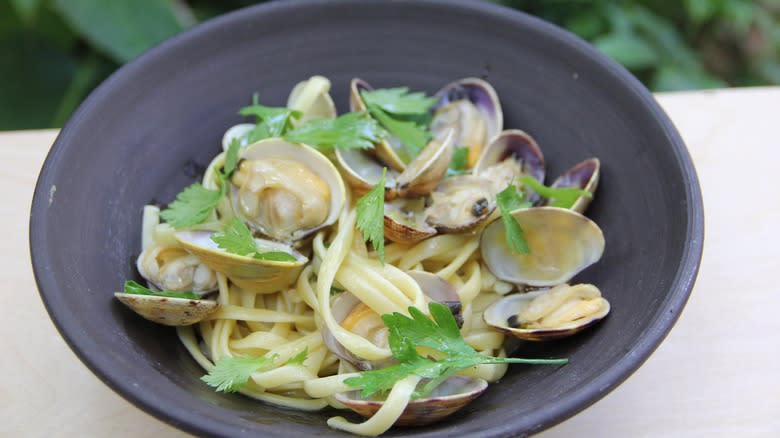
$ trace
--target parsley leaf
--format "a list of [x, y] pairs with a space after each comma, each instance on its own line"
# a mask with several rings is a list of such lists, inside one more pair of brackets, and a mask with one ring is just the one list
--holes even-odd
[[523, 234], [523, 231], [516, 219], [511, 214], [511, 212], [521, 208], [528, 208], [532, 204], [523, 200], [523, 195], [519, 193], [515, 185], [511, 183], [506, 188], [497, 194], [497, 202], [501, 215], [502, 221], [504, 225], [507, 242], [510, 249], [518, 253], [526, 254], [530, 252], [526, 241]]
[[[441, 303], [429, 302], [429, 308], [433, 321], [415, 307], [409, 307], [410, 317], [397, 313], [383, 315], [382, 318], [389, 330], [389, 344], [393, 355], [400, 363], [382, 369], [362, 372], [358, 376], [345, 379], [343, 383], [356, 388], [362, 388], [362, 396], [367, 397], [390, 390], [397, 381], [413, 374], [428, 379], [421, 389], [415, 392], [414, 398], [425, 397], [442, 382], [459, 371], [482, 364], [501, 363], [511, 363], [561, 365], [568, 363], [568, 359], [538, 359], [504, 358], [482, 355], [465, 342], [449, 309]], [[426, 347], [444, 354], [444, 358], [436, 359], [422, 356], [416, 351], [418, 346]]]
[[236, 168], [238, 163], [238, 156], [241, 145], [240, 144], [240, 140], [237, 138], [233, 138], [226, 152], [223, 168], [223, 174], [226, 179], [230, 177], [233, 172]]
[[376, 250], [382, 264], [384, 264], [385, 255], [384, 252], [384, 195], [387, 169], [383, 168], [382, 175], [379, 182], [368, 192], [359, 199], [356, 204], [357, 214], [357, 228], [362, 231], [364, 240], [370, 241]]
[[557, 188], [549, 187], [544, 185], [534, 178], [527, 175], [520, 177], [520, 182], [528, 186], [541, 196], [550, 200], [550, 205], [556, 207], [570, 209], [576, 202], [581, 195], [592, 199], [592, 193], [588, 191], [572, 187], [563, 187]]
[[427, 143], [431, 136], [426, 128], [417, 124], [412, 121], [403, 120], [393, 117], [378, 106], [368, 103], [367, 107], [370, 114], [391, 134], [398, 138], [408, 150], [411, 157], [417, 156]]
[[194, 183], [185, 189], [176, 196], [176, 200], [169, 205], [168, 208], [160, 213], [161, 218], [177, 229], [185, 228], [199, 224], [205, 221], [210, 213], [216, 206], [223, 195], [224, 189], [220, 191], [206, 189], [199, 183]]
[[275, 137], [279, 137], [292, 128], [292, 119], [300, 119], [302, 115], [301, 112], [282, 107], [268, 107], [258, 103], [258, 95], [254, 93], [252, 105], [239, 109], [239, 115], [248, 116], [255, 116], [257, 125], [254, 129], [247, 134], [247, 139], [250, 144], [266, 138]]
[[291, 365], [295, 364], [300, 365], [307, 359], [308, 355], [308, 346], [295, 356], [289, 359], [285, 364], [286, 365]]
[[172, 298], [178, 298], [196, 300], [200, 299], [200, 297], [192, 292], [188, 291], [183, 292], [166, 290], [162, 291], [154, 291], [134, 281], [130, 280], [124, 283], [124, 294], [144, 295], [165, 297]]
[[317, 119], [309, 120], [293, 130], [283, 135], [284, 139], [293, 142], [305, 144], [322, 149], [338, 148], [349, 149], [368, 149], [373, 148], [375, 143], [380, 141], [384, 133], [376, 121], [365, 116], [365, 113], [346, 113], [335, 119]]
[[380, 89], [376, 89], [372, 91], [365, 90], [361, 92], [361, 96], [366, 103], [378, 106], [385, 112], [398, 115], [426, 115], [432, 106], [436, 103], [437, 99], [433, 97], [426, 97], [425, 93], [419, 92], [409, 93], [409, 87], [397, 87], [399, 88]]
[[463, 174], [467, 172], [467, 160], [469, 149], [466, 145], [462, 147], [455, 147], [447, 172], [447, 176], [452, 176], [459, 175]]
[[297, 260], [294, 256], [286, 252], [278, 251], [259, 252], [256, 242], [247, 226], [238, 217], [233, 217], [229, 223], [220, 231], [213, 234], [211, 238], [220, 248], [230, 253], [264, 260], [293, 262]]
[[214, 368], [209, 371], [207, 375], [202, 376], [201, 380], [205, 382], [210, 386], [215, 387], [217, 391], [230, 392], [236, 392], [247, 383], [249, 379], [254, 372], [271, 368], [277, 355], [270, 357], [224, 357], [217, 361]]

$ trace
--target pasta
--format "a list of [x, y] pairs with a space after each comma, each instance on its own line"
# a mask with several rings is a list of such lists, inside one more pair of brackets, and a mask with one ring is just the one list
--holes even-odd
[[[146, 205], [142, 225], [142, 252], [136, 264], [151, 290], [130, 281], [117, 297], [148, 320], [176, 326], [178, 337], [194, 360], [209, 373], [202, 380], [222, 391], [234, 391], [269, 404], [298, 410], [351, 409], [369, 418], [357, 424], [339, 416], [328, 419], [328, 426], [356, 434], [376, 436], [397, 424], [422, 424], [447, 415], [479, 395], [488, 383], [502, 379], [510, 362], [561, 364], [566, 360], [508, 358], [504, 346], [506, 334], [533, 339], [576, 331], [605, 316], [609, 306], [594, 286], [567, 289], [563, 283], [600, 257], [604, 245], [600, 229], [578, 213], [558, 207], [530, 208], [530, 201], [542, 202], [534, 190], [552, 199], [571, 195], [567, 207], [581, 212], [598, 179], [598, 160], [576, 166], [569, 178], [591, 176], [556, 189], [520, 179], [537, 176], [541, 153], [532, 138], [522, 131], [504, 131], [496, 94], [485, 81], [469, 78], [445, 86], [438, 100], [400, 89], [376, 90], [356, 78], [352, 84], [354, 105], [370, 114], [352, 113], [336, 118], [327, 79], [316, 76], [295, 86], [285, 109], [254, 104], [241, 112], [258, 116], [257, 124], [236, 125], [226, 132], [222, 151], [209, 164], [200, 183], [186, 188], [165, 211]], [[391, 130], [393, 113], [381, 105], [390, 99], [395, 107], [430, 115], [430, 140], [401, 171], [392, 170], [394, 150], [386, 139], [389, 134], [409, 140], [414, 133]], [[381, 315], [394, 315], [410, 324], [434, 320], [433, 327], [460, 342], [460, 364], [439, 367], [450, 353], [424, 339], [413, 341]], [[439, 371], [401, 373], [384, 388], [384, 397], [350, 396], [383, 392], [354, 384], [370, 370], [389, 370], [410, 357]], [[556, 286], [550, 296], [545, 288], [533, 294], [514, 294], [520, 286]], [[425, 406], [418, 417], [414, 412], [430, 392], [441, 406]], [[539, 298], [510, 307], [505, 304], [533, 296]], [[467, 144], [458, 159], [454, 144]], [[507, 326], [523, 316], [522, 327]], [[484, 94], [485, 99], [463, 100], [475, 94]], [[360, 150], [373, 147], [374, 156]]]

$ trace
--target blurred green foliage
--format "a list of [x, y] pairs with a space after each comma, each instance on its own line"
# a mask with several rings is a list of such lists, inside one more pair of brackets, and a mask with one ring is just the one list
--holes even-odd
[[[60, 127], [87, 94], [113, 71], [151, 46], [203, 20], [257, 2], [247, 0], [0, 0], [0, 130]], [[780, 0], [622, 0], [492, 0], [498, 3], [530, 13], [569, 29], [624, 65], [652, 90], [661, 91], [770, 84], [780, 84]]]

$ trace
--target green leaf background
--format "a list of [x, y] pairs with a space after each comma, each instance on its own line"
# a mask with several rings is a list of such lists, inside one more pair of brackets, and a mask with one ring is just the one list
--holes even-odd
[[[91, 90], [117, 68], [163, 40], [206, 19], [258, 2], [243, 0], [0, 0], [0, 130], [60, 127]], [[594, 44], [597, 48], [621, 63], [653, 91], [667, 91], [718, 87], [780, 84], [780, 0], [625, 0], [618, 2], [603, 0], [492, 0], [498, 3], [532, 14], [561, 26]]]

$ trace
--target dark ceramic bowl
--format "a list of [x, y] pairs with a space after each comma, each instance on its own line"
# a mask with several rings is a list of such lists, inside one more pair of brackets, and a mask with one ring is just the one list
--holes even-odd
[[404, 0], [387, 2], [337, 1], [276, 2], [242, 10], [211, 21], [167, 41], [119, 70], [87, 99], [60, 134], [43, 167], [33, 200], [30, 235], [35, 275], [46, 307], [64, 338], [88, 367], [115, 391], [162, 420], [200, 436], [286, 436], [339, 435], [324, 423], [335, 412], [305, 413], [272, 407], [241, 396], [216, 393], [198, 379], [204, 373], [179, 344], [173, 330], [144, 321], [113, 299], [112, 293], [135, 274], [133, 259], [140, 251], [141, 207], [154, 199], [169, 202], [218, 151], [223, 130], [241, 120], [235, 113], [258, 91], [263, 102], [282, 106], [293, 83], [318, 73], [333, 81], [332, 95], [342, 111], [346, 109], [349, 79], [358, 75], [381, 87], [404, 85], [432, 92], [451, 79], [480, 75], [495, 85], [505, 109], [505, 126], [524, 129], [536, 137], [548, 160], [548, 175], [555, 175], [586, 157], [600, 157], [603, 179], [588, 214], [603, 227], [607, 244], [603, 259], [578, 278], [598, 285], [612, 304], [612, 315], [593, 329], [564, 341], [526, 347], [524, 356], [568, 357], [571, 363], [563, 368], [515, 366], [480, 398], [449, 420], [420, 429], [392, 429], [387, 435], [451, 436], [471, 433], [483, 436], [525, 435], [552, 426], [597, 401], [636, 370], [665, 337], [679, 315], [693, 285], [701, 255], [703, 235], [702, 201], [694, 168], [679, 134], [645, 88], [622, 68], [574, 36], [537, 19], [486, 3]]

